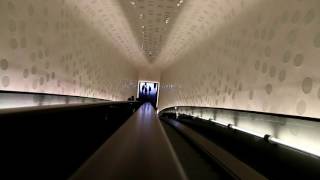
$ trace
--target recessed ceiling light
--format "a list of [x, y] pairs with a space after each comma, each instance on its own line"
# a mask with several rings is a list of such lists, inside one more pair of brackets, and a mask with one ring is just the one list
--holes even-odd
[[167, 24], [169, 23], [169, 19], [171, 18], [167, 17], [165, 21], [166, 25]]

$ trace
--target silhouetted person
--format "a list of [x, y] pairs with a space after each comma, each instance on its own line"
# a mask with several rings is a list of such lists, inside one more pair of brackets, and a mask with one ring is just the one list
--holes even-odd
[[148, 91], [149, 89], [149, 96], [151, 93], [151, 87], [150, 85]]
[[144, 95], [147, 95], [147, 86], [144, 90]]
[[147, 95], [148, 87], [147, 89], [147, 84], [146, 82], [143, 86], [142, 84], [142, 92], [140, 92], [144, 95]]
[[128, 98], [128, 101], [134, 101], [134, 96], [132, 96]]

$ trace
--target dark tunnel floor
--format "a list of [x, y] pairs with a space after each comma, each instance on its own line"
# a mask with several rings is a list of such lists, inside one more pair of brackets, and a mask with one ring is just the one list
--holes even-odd
[[210, 180], [231, 179], [217, 164], [215, 164], [206, 158], [204, 154], [197, 150], [180, 134], [172, 127], [166, 123], [161, 121], [162, 125], [164, 128], [170, 141], [185, 172], [189, 180], [199, 180], [199, 179], [203, 180], [210, 179]]

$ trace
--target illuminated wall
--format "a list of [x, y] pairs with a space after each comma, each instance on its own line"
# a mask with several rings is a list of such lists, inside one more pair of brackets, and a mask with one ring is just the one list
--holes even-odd
[[[184, 27], [180, 27], [175, 37], [170, 38], [182, 43], [183, 48], [176, 50], [172, 47], [173, 55], [179, 60], [162, 72], [161, 85], [169, 85], [174, 88], [162, 88], [160, 92], [160, 108], [183, 105], [190, 106], [199, 106], [218, 107], [304, 116], [320, 117], [320, 83], [319, 62], [320, 54], [320, 1], [316, 0], [281, 0], [255, 1], [249, 0], [247, 1], [202, 1], [201, 8], [197, 8], [195, 3], [188, 2], [194, 6], [186, 7], [186, 11], [193, 11], [193, 13], [183, 12], [177, 21], [184, 21]], [[190, 35], [182, 35], [185, 33]]]
[[221, 125], [226, 126], [230, 124], [242, 131], [246, 132], [259, 137], [262, 138], [266, 135], [270, 135], [271, 137], [281, 141], [283, 145], [284, 144], [315, 155], [320, 156], [320, 139], [319, 141], [320, 133], [320, 123], [316, 121], [306, 120], [299, 117], [292, 117], [276, 116], [268, 114], [264, 114], [251, 112], [243, 112], [231, 110], [219, 109], [208, 108], [202, 107], [178, 107], [166, 109], [166, 112], [176, 113], [179, 115], [183, 114], [192, 116], [207, 120], [213, 123], [217, 123]]
[[[97, 18], [88, 20], [88, 13], [92, 14], [88, 1], [46, 0], [2, 0], [0, 3], [0, 20], [1, 24], [0, 33], [0, 90], [49, 93], [81, 96], [101, 98], [111, 100], [125, 100], [132, 95], [136, 94], [136, 87], [138, 75], [134, 67], [127, 62], [128, 57], [120, 52], [122, 50], [114, 45], [114, 41], [119, 41], [110, 30], [109, 37], [103, 36], [95, 27], [93, 23]], [[101, 29], [101, 22], [99, 26]]]

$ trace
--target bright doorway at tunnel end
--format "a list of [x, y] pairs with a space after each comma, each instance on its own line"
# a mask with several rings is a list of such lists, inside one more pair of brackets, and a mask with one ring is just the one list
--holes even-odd
[[156, 108], [158, 107], [159, 89], [160, 83], [156, 81], [151, 81], [139, 80], [138, 82], [137, 97], [139, 101], [144, 102], [149, 102]]

